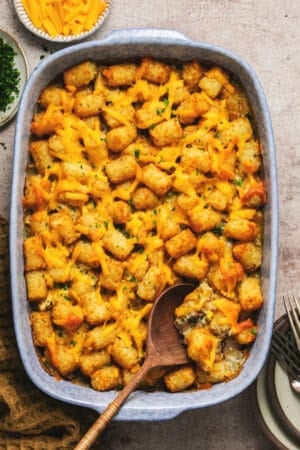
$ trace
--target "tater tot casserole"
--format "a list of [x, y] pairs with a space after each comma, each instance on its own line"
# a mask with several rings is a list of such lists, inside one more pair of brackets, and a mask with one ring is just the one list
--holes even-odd
[[[41, 351], [41, 359], [55, 376], [87, 380], [95, 390], [119, 389], [139, 369], [144, 359], [148, 317], [153, 302], [163, 289], [185, 279], [195, 281], [195, 289], [175, 311], [176, 325], [184, 337], [191, 364], [167, 373], [160, 371], [159, 376], [171, 392], [230, 379], [238, 374], [257, 333], [256, 314], [263, 301], [259, 272], [262, 259], [262, 211], [266, 198], [259, 141], [256, 137], [249, 104], [244, 92], [219, 66], [206, 66], [196, 60], [177, 65], [146, 57], [138, 61], [102, 66], [88, 60], [71, 67], [41, 92], [31, 126], [30, 154], [23, 201], [26, 236], [24, 243], [25, 271], [28, 299], [32, 306], [31, 319], [34, 343]], [[156, 373], [144, 383], [154, 386], [158, 382]]]
[[36, 96], [28, 130], [28, 151], [22, 195], [23, 266], [29, 328], [36, 355], [47, 377], [100, 393], [121, 389], [142, 366], [145, 356], [148, 318], [154, 301], [165, 288], [184, 281], [192, 282], [195, 286], [176, 309], [174, 323], [186, 348], [190, 361], [188, 365], [152, 370], [139, 387], [146, 391], [180, 393], [212, 392], [217, 385], [228, 384], [242, 374], [261, 331], [260, 323], [265, 307], [263, 272], [266, 207], [270, 194], [266, 182], [262, 145], [253, 106], [238, 76], [214, 61], [193, 57], [183, 60], [145, 54], [109, 62], [89, 56], [67, 64], [42, 86]]

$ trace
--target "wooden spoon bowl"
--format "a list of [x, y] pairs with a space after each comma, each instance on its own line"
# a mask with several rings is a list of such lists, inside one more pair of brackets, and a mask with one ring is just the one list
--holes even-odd
[[170, 287], [163, 291], [156, 300], [151, 311], [148, 324], [147, 349], [144, 362], [140, 369], [131, 379], [104, 411], [82, 438], [75, 448], [75, 450], [85, 450], [89, 449], [99, 435], [115, 415], [127, 398], [138, 386], [140, 382], [149, 371], [155, 367], [165, 367], [186, 364], [188, 360], [185, 347], [180, 341], [180, 336], [174, 325], [174, 310], [182, 302], [183, 298], [195, 288], [195, 285], [188, 283], [182, 283]]

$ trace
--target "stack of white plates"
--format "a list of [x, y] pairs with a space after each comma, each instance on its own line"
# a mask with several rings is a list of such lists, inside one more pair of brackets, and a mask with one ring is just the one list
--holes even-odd
[[[267, 436], [276, 446], [276, 448], [288, 450], [300, 450], [300, 394], [297, 394], [291, 387], [289, 378], [287, 374], [276, 360], [271, 353], [264, 367], [255, 384], [254, 407], [256, 416], [264, 431]], [[288, 323], [287, 316], [285, 315], [275, 322], [274, 329], [285, 333], [288, 329]]]

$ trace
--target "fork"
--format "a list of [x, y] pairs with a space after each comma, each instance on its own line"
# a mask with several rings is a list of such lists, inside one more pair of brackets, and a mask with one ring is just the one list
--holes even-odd
[[291, 381], [291, 385], [294, 390], [298, 393], [300, 393], [300, 354], [296, 353], [295, 342], [293, 336], [289, 331], [285, 336], [276, 330], [273, 335], [271, 347], [271, 351], [274, 355], [279, 363], [289, 376]]
[[296, 295], [292, 294], [293, 295], [289, 295], [283, 296], [283, 300], [285, 308], [288, 318], [291, 330], [292, 330], [298, 351], [300, 352], [300, 311], [299, 294], [297, 299]]

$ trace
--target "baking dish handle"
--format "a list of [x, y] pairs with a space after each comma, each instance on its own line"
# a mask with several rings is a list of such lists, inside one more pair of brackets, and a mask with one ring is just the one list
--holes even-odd
[[150, 42], [148, 41], [159, 42], [166, 39], [179, 42], [186, 42], [191, 41], [185, 35], [180, 32], [170, 29], [136, 28], [138, 29], [133, 28], [131, 29], [127, 29], [115, 30], [111, 32], [103, 39], [100, 40], [105, 43], [114, 44], [118, 44], [133, 40], [134, 38], [135, 44], [138, 40], [139, 42], [145, 41], [148, 43]]

